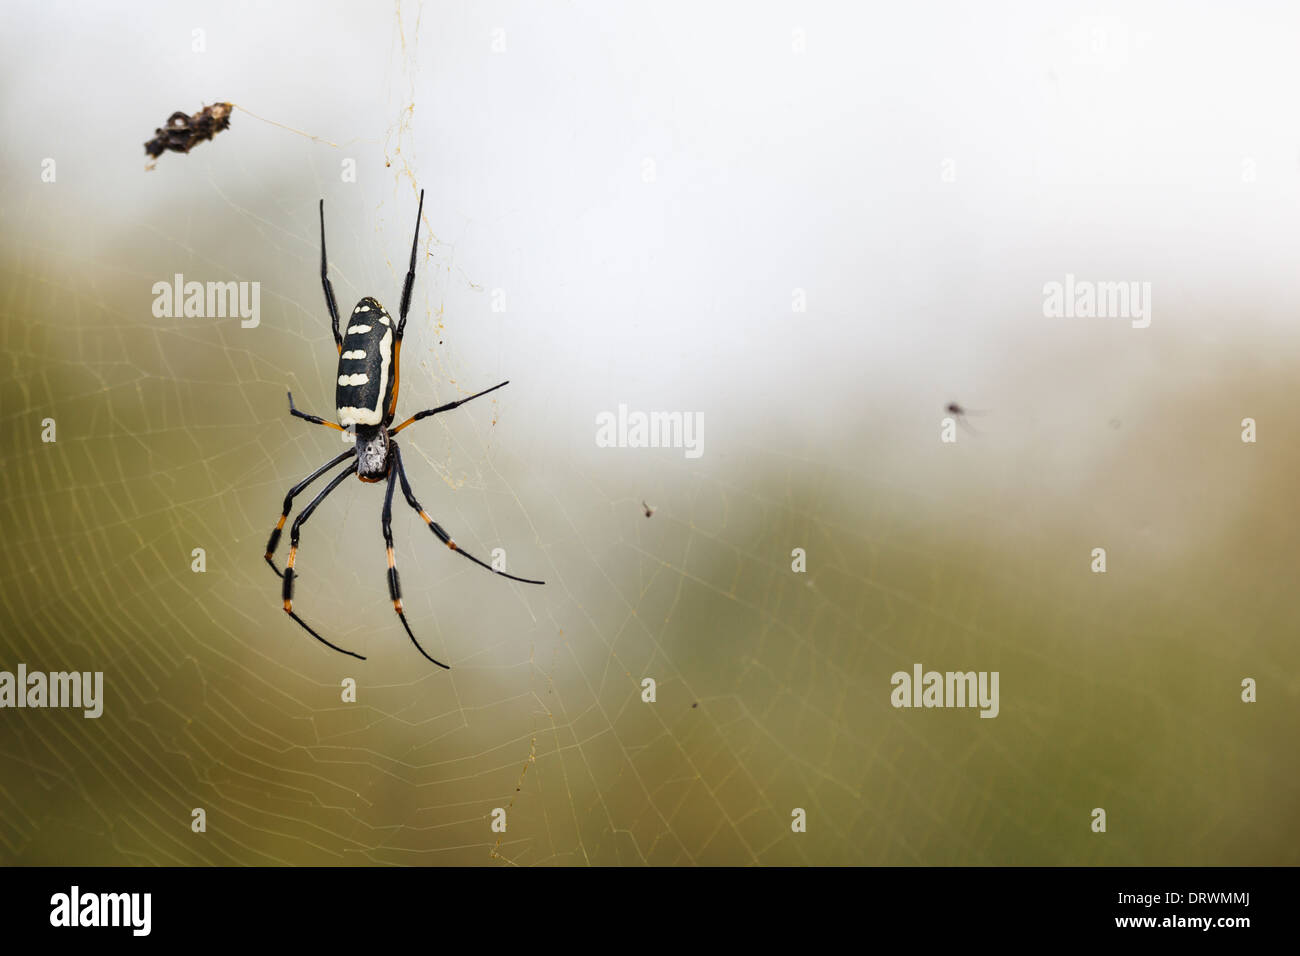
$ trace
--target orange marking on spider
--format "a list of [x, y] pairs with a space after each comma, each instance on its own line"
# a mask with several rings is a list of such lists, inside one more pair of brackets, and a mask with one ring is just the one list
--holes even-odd
[[393, 375], [392, 396], [387, 413], [387, 418], [390, 422], [395, 414], [396, 407], [400, 382], [400, 360], [401, 340], [400, 338], [395, 342], [393, 354]]

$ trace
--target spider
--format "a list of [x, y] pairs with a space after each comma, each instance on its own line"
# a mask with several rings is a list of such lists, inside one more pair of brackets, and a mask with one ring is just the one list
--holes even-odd
[[[320, 202], [321, 242], [321, 281], [339, 356], [336, 396], [337, 423], [298, 410], [288, 394], [290, 416], [340, 431], [354, 429], [355, 445], [318, 468], [288, 490], [278, 522], [269, 537], [264, 559], [282, 580], [283, 610], [318, 641], [336, 651], [363, 660], [363, 656], [340, 647], [325, 639], [294, 612], [292, 596], [301, 528], [325, 498], [354, 473], [362, 482], [387, 482], [381, 527], [387, 548], [387, 579], [392, 603], [408, 635], [421, 655], [440, 668], [450, 668], [427, 654], [414, 635], [405, 616], [394, 554], [391, 520], [394, 491], [399, 482], [407, 504], [418, 513], [435, 536], [451, 550], [495, 574], [524, 583], [541, 585], [545, 582], [517, 577], [497, 570], [458, 546], [446, 531], [422, 508], [412, 491], [394, 435], [415, 422], [452, 409], [505, 386], [508, 380], [471, 396], [414, 414], [396, 427], [390, 427], [395, 415], [399, 382], [399, 356], [414, 283], [419, 229], [424, 194], [422, 189], [409, 267], [402, 294], [399, 319], [395, 327], [388, 313], [373, 296], [360, 299], [342, 335], [334, 293], [327, 272], [323, 198]], [[294, 499], [315, 480], [344, 461], [348, 463], [298, 515], [291, 527], [289, 555], [283, 573], [275, 566], [274, 555]]]

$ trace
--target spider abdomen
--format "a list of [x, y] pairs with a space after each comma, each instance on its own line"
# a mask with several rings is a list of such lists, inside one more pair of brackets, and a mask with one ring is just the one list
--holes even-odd
[[398, 350], [394, 327], [386, 310], [373, 297], [366, 297], [359, 302], [350, 316], [340, 349], [336, 393], [338, 422], [342, 427], [387, 425], [391, 420], [395, 407], [398, 370]]

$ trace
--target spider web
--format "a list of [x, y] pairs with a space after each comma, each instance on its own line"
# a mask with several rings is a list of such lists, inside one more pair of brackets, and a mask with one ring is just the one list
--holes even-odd
[[[174, 4], [144, 4], [142, 40], [85, 9], [53, 19], [45, 7], [7, 12], [0, 306], [4, 351], [0, 667], [105, 672], [105, 713], [6, 709], [0, 745], [0, 863], [315, 864], [1297, 863], [1294, 521], [1296, 335], [1288, 233], [1297, 203], [1295, 132], [1275, 129], [1276, 107], [1218, 88], [1294, 89], [1293, 29], [1263, 37], [1251, 21], [1166, 23], [1150, 13], [1100, 22], [1110, 38], [1153, 37], [1146, 59], [1078, 45], [1097, 25], [1026, 6], [997, 26], [959, 7], [919, 53], [874, 14], [773, 4], [755, 8], [400, 5], [387, 17], [316, 20], [314, 9], [244, 10], [237, 23]], [[342, 448], [337, 434], [288, 417], [286, 389], [304, 410], [330, 416], [336, 358], [319, 284], [316, 199], [326, 196], [331, 275], [342, 311], [368, 293], [396, 309], [419, 186], [428, 190], [398, 417], [510, 380], [509, 387], [401, 434], [415, 495], [464, 547], [547, 586], [509, 584], [446, 552], [399, 499], [393, 512], [397, 555], [411, 627], [447, 673], [418, 657], [388, 605], [378, 487], [347, 481], [304, 528], [295, 609], [360, 662], [324, 649], [279, 612], [279, 583], [260, 558], [285, 490]], [[1151, 280], [1161, 291], [1153, 327], [1044, 321], [1039, 288], [1064, 272]], [[221, 97], [320, 137], [315, 142], [235, 112], [231, 130], [146, 174], [138, 145], [167, 114]], [[924, 667], [1001, 673], [1001, 714], [892, 708], [890, 674]], [[706, 450], [596, 448], [594, 415], [618, 408], [701, 412]], [[152, 316], [153, 282], [259, 281], [261, 322]], [[1122, 129], [1171, 75], [1184, 84], [1156, 122], [1166, 141], [1124, 158], [1076, 131], [1091, 120]], [[1251, 69], [1203, 78], [1178, 52], [1210, 32], [1223, 42], [1277, 45]], [[954, 398], [985, 411], [952, 446], [938, 442], [941, 408]], [[1178, 117], [1231, 100], [1235, 107], [1192, 141]], [[103, 75], [115, 83], [99, 90], [49, 78]], [[1245, 415], [1263, 422], [1257, 446], [1237, 439]], [[1260, 169], [1249, 189], [1236, 180], [1244, 151]], [[1108, 834], [1089, 832], [1092, 807], [1108, 809]], [[1238, 700], [1246, 676], [1260, 681], [1259, 704]], [[1096, 546], [1111, 556], [1106, 576], [1088, 570]], [[32, 172], [55, 157], [56, 183]]]

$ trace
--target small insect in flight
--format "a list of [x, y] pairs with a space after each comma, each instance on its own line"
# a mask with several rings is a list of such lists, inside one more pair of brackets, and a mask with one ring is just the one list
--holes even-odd
[[951, 402], [945, 407], [945, 411], [954, 417], [956, 421], [973, 434], [978, 434], [968, 421], [967, 416], [985, 414], [981, 411], [971, 410], [964, 408], [956, 402]]
[[[332, 286], [327, 274], [323, 205], [320, 201], [321, 241], [321, 280], [339, 356], [336, 395], [337, 423], [297, 410], [289, 393], [290, 414], [308, 422], [341, 431], [355, 430], [355, 445], [315, 470], [287, 492], [278, 523], [270, 534], [264, 559], [282, 579], [283, 611], [317, 640], [336, 651], [363, 660], [364, 656], [344, 649], [325, 639], [294, 612], [292, 597], [301, 528], [325, 498], [354, 473], [362, 482], [387, 482], [381, 523], [387, 551], [387, 579], [393, 606], [412, 642], [423, 657], [439, 667], [449, 668], [426, 653], [411, 630], [404, 613], [395, 559], [391, 521], [394, 492], [399, 483], [407, 504], [419, 514], [434, 535], [452, 551], [495, 574], [518, 582], [541, 585], [545, 582], [517, 577], [491, 567], [459, 546], [422, 507], [414, 495], [403, 464], [400, 449], [393, 436], [415, 422], [452, 409], [503, 387], [508, 381], [462, 399], [416, 413], [393, 428], [399, 385], [399, 357], [413, 289], [423, 197], [421, 192], [409, 269], [404, 282], [398, 322], [394, 325], [389, 314], [374, 297], [361, 298], [342, 331]], [[344, 463], [348, 463], [298, 515], [291, 527], [290, 548], [284, 572], [278, 569], [273, 558], [294, 499], [325, 472]]]
[[656, 509], [654, 507], [650, 506], [643, 500], [641, 504], [646, 518], [650, 518], [654, 513]]

